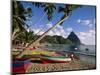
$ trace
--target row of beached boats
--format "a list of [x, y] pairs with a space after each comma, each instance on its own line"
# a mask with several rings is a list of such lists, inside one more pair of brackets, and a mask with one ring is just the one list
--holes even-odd
[[33, 64], [36, 63], [48, 64], [55, 63], [67, 63], [71, 61], [71, 58], [67, 57], [68, 58], [64, 57], [55, 57], [43, 55], [41, 55], [38, 60], [37, 58], [35, 59], [33, 59], [29, 58], [31, 59], [26, 58], [22, 58], [14, 60], [13, 61], [13, 71], [11, 72], [16, 73], [25, 73], [28, 67], [33, 63]]
[[28, 54], [26, 57], [18, 58], [13, 59], [13, 73], [25, 73], [25, 72], [28, 67], [29, 65], [30, 67], [30, 64], [38, 63], [45, 64], [58, 63], [67, 63], [71, 61], [73, 59], [66, 54], [66, 56], [64, 56], [60, 54], [55, 52], [43, 51], [39, 50], [41, 51], [36, 50], [32, 51], [33, 53], [32, 52], [33, 56], [32, 54], [30, 58]]

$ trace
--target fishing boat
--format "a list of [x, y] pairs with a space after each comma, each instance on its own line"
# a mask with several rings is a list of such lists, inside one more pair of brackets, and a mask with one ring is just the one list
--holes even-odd
[[62, 56], [52, 57], [54, 56], [42, 56], [40, 57], [43, 63], [61, 63], [70, 62], [71, 60], [71, 58]]

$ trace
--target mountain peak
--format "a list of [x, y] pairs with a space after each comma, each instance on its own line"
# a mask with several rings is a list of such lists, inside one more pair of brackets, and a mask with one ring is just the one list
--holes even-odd
[[75, 31], [72, 31], [67, 38], [67, 40], [69, 40], [74, 44], [81, 44], [81, 42], [77, 35], [73, 32]]

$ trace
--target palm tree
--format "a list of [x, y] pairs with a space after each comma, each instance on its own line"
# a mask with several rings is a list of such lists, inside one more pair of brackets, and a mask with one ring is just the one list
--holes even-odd
[[54, 11], [56, 10], [56, 6], [54, 4], [50, 3], [46, 3], [44, 6], [44, 12], [48, 13], [47, 14], [47, 17], [49, 21], [51, 21], [53, 16]]
[[[28, 19], [25, 18], [27, 17], [26, 14], [27, 14], [29, 18], [30, 16], [30, 15], [32, 12], [31, 8], [29, 8], [25, 9], [21, 3], [22, 2], [18, 1], [14, 0], [12, 4], [13, 4], [13, 9], [12, 7], [13, 11], [13, 17], [12, 15], [13, 21], [12, 20], [13, 24], [11, 25], [13, 25], [12, 32], [12, 40], [14, 40], [16, 38], [22, 33], [27, 31], [28, 30], [26, 29], [30, 27], [24, 22]], [[31, 3], [36, 6], [34, 7], [39, 7], [37, 8], [42, 7], [43, 8], [45, 13], [47, 13], [48, 20], [51, 20], [52, 18], [53, 13], [56, 8], [54, 5], [55, 4], [47, 3], [41, 3], [35, 2], [37, 3]]]
[[28, 20], [26, 18], [26, 17], [30, 17], [32, 12], [31, 8], [29, 8], [25, 9], [21, 3], [20, 1], [16, 1], [14, 0], [12, 4], [13, 7], [12, 8], [13, 11], [12, 12], [13, 16], [12, 17], [13, 21], [11, 22], [13, 22], [12, 27], [12, 40], [13, 40], [23, 32], [28, 30], [26, 29], [28, 26], [24, 21]]
[[36, 2], [32, 3], [34, 6], [40, 8], [38, 7], [43, 8], [44, 11], [47, 15], [48, 20], [51, 21], [53, 16], [53, 14], [56, 9], [56, 8], [55, 4], [49, 3], [43, 3]]
[[18, 37], [20, 41], [21, 39], [22, 43], [23, 41], [24, 47], [28, 45], [26, 44], [29, 44], [33, 39], [34, 41], [34, 36], [33, 31], [28, 31], [30, 32], [25, 31], [27, 32], [23, 32], [23, 34], [22, 34]]

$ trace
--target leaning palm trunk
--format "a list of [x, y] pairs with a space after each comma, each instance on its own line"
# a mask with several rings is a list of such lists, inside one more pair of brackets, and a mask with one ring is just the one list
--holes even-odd
[[38, 44], [40, 40], [46, 36], [49, 32], [53, 30], [58, 26], [61, 25], [59, 24], [63, 22], [67, 19], [68, 19], [69, 16], [66, 16], [66, 17], [57, 23], [52, 27], [46, 31], [46, 32], [42, 34], [40, 38], [39, 38], [34, 42], [30, 43], [25, 49], [27, 49], [33, 46]]
[[70, 15], [67, 16], [58, 22], [52, 27], [46, 31], [46, 32], [41, 35], [42, 36], [38, 38], [35, 42], [33, 41], [29, 44], [28, 45], [28, 46], [24, 48], [24, 49], [17, 57], [17, 58], [21, 58], [26, 52], [27, 54], [27, 50], [29, 50], [29, 48], [37, 45], [41, 39], [43, 39], [49, 32], [53, 30], [63, 22], [68, 19]]

